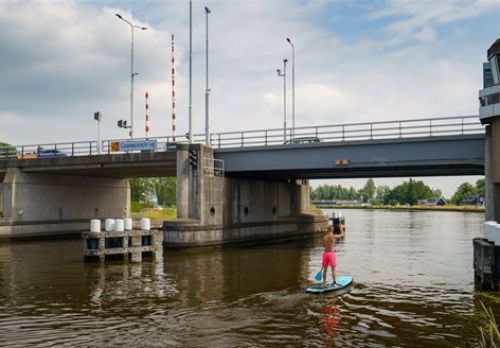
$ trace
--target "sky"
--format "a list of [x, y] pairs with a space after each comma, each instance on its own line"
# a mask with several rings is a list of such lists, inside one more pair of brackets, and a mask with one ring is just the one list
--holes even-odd
[[[486, 59], [486, 50], [499, 35], [500, 0], [453, 1], [390, 1], [262, 0], [202, 1], [194, 0], [193, 8], [193, 132], [202, 133], [204, 129], [205, 58], [205, 5], [212, 10], [209, 19], [211, 132], [283, 127], [283, 81], [276, 72], [286, 58], [291, 62], [291, 47], [284, 39], [290, 37], [295, 47], [296, 126], [470, 115], [478, 114], [478, 92], [482, 83], [482, 64]], [[130, 118], [130, 55], [131, 33], [128, 25], [116, 17], [115, 13], [148, 30], [135, 32], [135, 133], [135, 137], [144, 137], [144, 92], [149, 92], [151, 136], [171, 135], [171, 34], [175, 35], [176, 55], [177, 133], [187, 133], [188, 97], [188, 1], [165, 1], [1, 1], [0, 7], [0, 141], [18, 145], [96, 139], [97, 125], [93, 118], [94, 111], [102, 112], [101, 134], [104, 139], [127, 138], [126, 131], [116, 126], [117, 120]], [[440, 189], [449, 197], [462, 181], [475, 182], [479, 177], [422, 178], [428, 185]], [[367, 179], [312, 181], [313, 186], [326, 183], [362, 186]], [[406, 179], [374, 179], [377, 184], [395, 185]]]

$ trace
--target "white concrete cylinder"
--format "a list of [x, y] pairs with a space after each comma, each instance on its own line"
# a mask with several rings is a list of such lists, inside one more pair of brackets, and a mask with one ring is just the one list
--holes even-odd
[[115, 222], [114, 230], [119, 232], [123, 232], [124, 230], [124, 220], [122, 219], [116, 219]]
[[133, 223], [132, 218], [125, 218], [124, 221], [124, 229], [128, 231], [133, 229]]
[[495, 223], [485, 222], [484, 227], [484, 236], [488, 241], [492, 242], [496, 245], [500, 245], [500, 225]]
[[101, 230], [101, 221], [98, 219], [92, 219], [90, 222], [90, 232], [100, 232]]
[[141, 221], [141, 230], [150, 230], [151, 228], [151, 223], [149, 218], [142, 218]]
[[109, 218], [105, 220], [105, 231], [113, 231], [115, 226], [115, 219], [113, 219]]

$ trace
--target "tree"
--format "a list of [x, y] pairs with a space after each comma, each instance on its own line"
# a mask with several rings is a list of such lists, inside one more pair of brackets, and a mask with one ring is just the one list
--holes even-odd
[[476, 185], [475, 190], [477, 194], [481, 197], [485, 197], [485, 179], [483, 178], [482, 179], [478, 179], [476, 182]]
[[176, 206], [176, 177], [170, 177], [168, 178], [155, 178], [153, 182], [153, 188], [158, 200], [158, 204], [162, 206]]
[[9, 144], [1, 142], [0, 143], [0, 157], [11, 157], [16, 155], [17, 153], [17, 149], [13, 146]]
[[456, 204], [460, 204], [463, 199], [472, 196], [476, 194], [476, 190], [474, 186], [470, 183], [468, 182], [464, 182], [458, 187], [456, 191], [452, 197], [452, 203]]
[[374, 197], [376, 190], [376, 186], [373, 179], [371, 178], [369, 179], [368, 179], [365, 185], [360, 191], [360, 195], [363, 201], [366, 202], [371, 201]]
[[376, 190], [376, 194], [374, 202], [376, 204], [389, 204], [389, 197], [391, 190], [389, 186], [385, 185], [380, 185], [382, 186], [378, 186]]
[[130, 178], [131, 196], [131, 200], [135, 202], [146, 202], [148, 197], [153, 191], [150, 182], [149, 178]]

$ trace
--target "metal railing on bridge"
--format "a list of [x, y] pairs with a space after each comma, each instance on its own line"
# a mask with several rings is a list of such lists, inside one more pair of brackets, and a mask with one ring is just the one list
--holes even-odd
[[[456, 117], [449, 117], [426, 119], [416, 119], [393, 121], [387, 121], [363, 123], [352, 123], [318, 126], [296, 127], [294, 131], [289, 127], [285, 132], [283, 128], [265, 129], [258, 130], [225, 132], [211, 134], [211, 145], [216, 148], [282, 145], [291, 144], [364, 140], [374, 140], [434, 136], [477, 134], [484, 134], [484, 129], [479, 120], [478, 116], [460, 116]], [[203, 142], [204, 134], [197, 134], [193, 136], [195, 141]]]
[[[210, 134], [210, 142], [213, 148], [232, 148], [258, 146], [264, 146], [326, 142], [338, 142], [362, 140], [375, 140], [416, 137], [477, 134], [484, 134], [484, 129], [479, 120], [478, 116], [460, 116], [426, 119], [417, 119], [361, 123], [354, 123], [301, 127], [297, 127], [293, 130], [280, 128], [255, 130], [214, 133]], [[68, 156], [90, 156], [99, 154], [98, 141], [91, 141], [54, 143], [11, 146], [0, 143], [0, 158], [35, 159], [33, 158]], [[176, 146], [174, 140], [178, 143], [186, 143], [188, 138], [180, 136], [175, 137], [169, 136], [144, 139], [125, 139], [105, 140], [101, 142], [101, 154], [133, 152], [140, 152], [141, 150], [122, 151], [112, 147], [117, 143], [135, 141], [152, 141], [156, 143], [154, 149], [148, 151], [164, 151], [175, 150]], [[193, 134], [193, 143], [205, 143], [205, 134]]]

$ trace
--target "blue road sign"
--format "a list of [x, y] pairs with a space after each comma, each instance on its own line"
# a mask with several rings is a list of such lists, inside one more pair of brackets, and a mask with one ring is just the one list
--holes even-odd
[[137, 141], [131, 140], [129, 141], [121, 141], [120, 144], [120, 151], [137, 151], [146, 150], [155, 151], [157, 148], [157, 140], [143, 140]]

